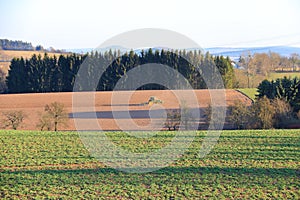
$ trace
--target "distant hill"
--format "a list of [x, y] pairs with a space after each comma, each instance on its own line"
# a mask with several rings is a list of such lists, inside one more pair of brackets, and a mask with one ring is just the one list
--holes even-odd
[[300, 49], [299, 47], [279, 46], [273, 46], [269, 47], [246, 47], [236, 48], [224, 47], [220, 47], [208, 48], [204, 50], [211, 52], [210, 53], [210, 54], [215, 55], [219, 55], [228, 56], [233, 60], [238, 60], [239, 57], [244, 54], [248, 52], [252, 53], [250, 54], [261, 53], [265, 53], [274, 52], [279, 54], [282, 56], [289, 57], [291, 54], [296, 53], [300, 55]]
[[130, 51], [130, 49], [120, 46], [107, 46], [109, 47], [101, 48], [85, 48], [71, 49], [67, 49], [66, 51], [74, 53], [84, 54], [87, 53], [94, 51], [95, 53], [95, 51], [103, 53], [109, 51], [109, 50], [116, 51], [120, 50], [123, 53]]
[[[210, 52], [210, 54], [215, 55], [222, 55], [226, 57], [228, 56], [233, 60], [238, 60], [239, 57], [243, 54], [250, 52], [251, 54], [258, 53], [265, 53], [274, 52], [279, 54], [282, 56], [289, 57], [291, 54], [296, 53], [300, 55], [300, 48], [298, 47], [282, 46], [270, 46], [268, 47], [216, 47], [208, 48], [204, 49], [205, 52]], [[76, 49], [68, 49], [67, 51], [75, 53], [85, 53], [97, 50], [97, 51], [102, 52], [104, 52], [110, 50], [121, 50], [121, 52], [131, 51], [129, 50], [131, 49], [126, 49], [125, 47], [117, 46], [110, 46], [105, 48], [97, 49], [88, 48]], [[158, 50], [165, 49], [167, 48], [157, 47], [152, 47], [153, 51]], [[204, 50], [202, 49], [198, 49], [193, 48], [185, 50], [199, 50], [203, 51]], [[142, 50], [138, 49], [134, 52], [138, 52]]]

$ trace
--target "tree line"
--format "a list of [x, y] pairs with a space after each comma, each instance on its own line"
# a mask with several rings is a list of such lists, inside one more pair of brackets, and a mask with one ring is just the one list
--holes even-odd
[[296, 53], [291, 54], [289, 57], [283, 56], [277, 53], [272, 52], [266, 53], [256, 53], [252, 55], [250, 52], [241, 55], [237, 64], [241, 68], [244, 73], [239, 73], [240, 79], [247, 79], [247, 83], [239, 86], [251, 88], [257, 86], [259, 82], [260, 82], [264, 79], [269, 77], [270, 73], [275, 72], [300, 72], [300, 56]]
[[257, 98], [261, 98], [265, 96], [269, 99], [273, 100], [277, 98], [285, 101], [290, 104], [291, 108], [297, 113], [300, 109], [300, 79], [297, 77], [293, 78], [289, 78], [285, 77], [283, 78], [270, 81], [269, 80], [265, 80], [260, 83], [258, 87], [258, 93]]
[[289, 78], [286, 77], [270, 81], [266, 79], [260, 83], [257, 89], [258, 94], [256, 95], [256, 99], [250, 107], [245, 106], [243, 102], [237, 101], [229, 109], [229, 119], [237, 129], [250, 129], [257, 128], [261, 129], [278, 128], [300, 128], [300, 79], [296, 77], [297, 78]]
[[50, 47], [46, 49], [41, 45], [33, 46], [31, 43], [22, 41], [20, 40], [16, 40], [0, 39], [0, 50], [7, 50], [24, 51], [39, 51], [55, 53], [65, 53], [66, 51], [62, 49], [55, 49], [52, 47]]
[[35, 49], [32, 45], [31, 43], [20, 41], [16, 41], [5, 39], [0, 39], [0, 51], [1, 49], [4, 50], [33, 50]]
[[[204, 54], [199, 51], [190, 51], [180, 50], [172, 51], [160, 50], [153, 51], [151, 48], [145, 51], [137, 52], [131, 51], [121, 55], [119, 51], [108, 51], [103, 53], [93, 52], [89, 54], [81, 55], [76, 54], [55, 56], [51, 57], [46, 54], [44, 56], [40, 55], [33, 55], [30, 59], [18, 58], [14, 58], [11, 62], [6, 80], [8, 93], [27, 93], [50, 92], [68, 92], [73, 91], [76, 76], [81, 65], [85, 62], [86, 69], [83, 75], [86, 80], [99, 80], [96, 88], [90, 83], [86, 83], [77, 87], [79, 91], [95, 90], [100, 91], [110, 91], [114, 89], [116, 84], [123, 76], [126, 81], [127, 72], [140, 65], [150, 63], [154, 63], [166, 65], [177, 71], [184, 76], [190, 85], [195, 89], [201, 89], [208, 88], [203, 78], [204, 71], [214, 69], [209, 66], [215, 66], [220, 73], [226, 88], [231, 88], [235, 87], [235, 76], [231, 60], [222, 56], [213, 56], [208, 53]], [[156, 84], [147, 84], [137, 89], [143, 90], [168, 89], [163, 86]], [[176, 78], [168, 76], [168, 71], [166, 71], [165, 77], [170, 80]], [[213, 82], [215, 77], [206, 77], [206, 81], [209, 80]], [[175, 88], [186, 88], [180, 85]], [[100, 70], [107, 69], [102, 73]], [[101, 72], [102, 76], [98, 79]], [[118, 88], [121, 90], [127, 88]], [[152, 74], [148, 74], [150, 77]]]
[[300, 71], [300, 58], [299, 54], [295, 53], [291, 54], [289, 57], [281, 56], [280, 54], [272, 52], [266, 53], [256, 53], [252, 55], [251, 55], [249, 51], [248, 53], [241, 55], [237, 64], [250, 71], [248, 72], [253, 75], [258, 74], [265, 76], [267, 76], [271, 72], [291, 72]]

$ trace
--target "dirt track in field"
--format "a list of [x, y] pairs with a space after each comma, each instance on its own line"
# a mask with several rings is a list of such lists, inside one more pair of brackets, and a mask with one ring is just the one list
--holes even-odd
[[[142, 129], [150, 123], [150, 118], [157, 118], [155, 123], [160, 121], [157, 116], [162, 113], [164, 109], [178, 109], [183, 99], [189, 108], [197, 109], [207, 107], [211, 102], [210, 94], [208, 90], [195, 90], [193, 94], [191, 91], [176, 91], [176, 94], [168, 90], [151, 90], [149, 91], [137, 91], [99, 92], [93, 93], [92, 97], [94, 97], [95, 112], [85, 105], [89, 98], [91, 93], [81, 93], [79, 94], [83, 99], [76, 111], [72, 109], [72, 103], [73, 93], [49, 93], [27, 94], [8, 94], [0, 95], [0, 111], [3, 112], [13, 110], [21, 110], [25, 113], [26, 117], [22, 125], [19, 129], [28, 130], [39, 130], [36, 126], [40, 117], [40, 113], [44, 113], [44, 106], [56, 101], [64, 104], [70, 118], [69, 120], [68, 127], [59, 127], [59, 130], [76, 130], [74, 119], [80, 118], [83, 122], [85, 119], [87, 129], [89, 129], [90, 118], [97, 115], [97, 120], [103, 130], [115, 130], [134, 129], [131, 123], [131, 119], [128, 119], [124, 114], [128, 111], [133, 121]], [[234, 90], [226, 90], [226, 102], [217, 102], [218, 105], [232, 105], [235, 100], [240, 100], [249, 105], [251, 104], [251, 100], [242, 94]], [[161, 104], [147, 105], [143, 105], [152, 95], [164, 102]], [[215, 94], [220, 94], [220, 91], [214, 90]], [[1, 120], [3, 117], [1, 114]]]

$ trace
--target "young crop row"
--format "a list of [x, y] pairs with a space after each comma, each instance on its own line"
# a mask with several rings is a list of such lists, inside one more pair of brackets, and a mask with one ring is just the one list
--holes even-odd
[[[210, 154], [203, 158], [199, 158], [199, 151], [207, 132], [197, 132], [194, 140], [185, 154], [172, 164], [155, 172], [142, 174], [137, 173], [129, 174], [112, 169], [99, 162], [89, 155], [76, 132], [40, 132], [0, 131], [0, 198], [36, 198], [40, 197], [53, 199], [60, 198], [123, 198], [127, 199], [138, 198], [160, 199], [181, 198], [262, 198], [297, 199], [299, 195], [300, 179], [299, 174], [300, 152], [300, 133], [296, 130], [248, 130], [246, 131], [224, 131]], [[177, 132], [158, 132], [153, 137], [145, 139], [133, 137], [121, 132], [109, 132], [105, 134], [117, 145], [132, 152], [149, 152], [157, 150], [170, 142]], [[185, 135], [193, 135], [190, 131]]]

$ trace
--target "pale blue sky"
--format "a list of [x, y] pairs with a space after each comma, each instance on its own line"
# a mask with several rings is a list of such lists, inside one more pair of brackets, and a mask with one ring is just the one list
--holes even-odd
[[210, 0], [204, 1], [198, 0], [153, 0], [149, 1], [137, 0], [107, 0], [103, 1], [81, 0], [27, 0], [0, 0], [0, 38], [16, 39], [31, 42], [35, 45], [41, 44], [45, 47], [51, 47], [68, 49], [72, 48], [95, 48], [107, 39], [120, 33], [139, 28], [161, 28], [173, 30], [183, 34], [194, 40], [202, 47], [231, 46], [270, 46], [281, 45], [300, 46], [300, 0]]

